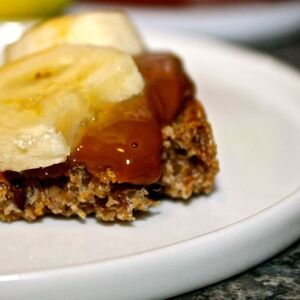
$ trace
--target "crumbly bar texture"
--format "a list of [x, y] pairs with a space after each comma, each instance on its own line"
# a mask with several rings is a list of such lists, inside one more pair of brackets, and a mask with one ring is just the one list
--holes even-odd
[[161, 180], [155, 184], [147, 186], [140, 186], [129, 184], [118, 184], [117, 179], [113, 171], [109, 169], [95, 177], [88, 173], [84, 166], [78, 166], [70, 168], [63, 177], [49, 180], [33, 179], [23, 179], [22, 195], [18, 195], [15, 183], [10, 182], [4, 176], [0, 176], [0, 220], [7, 222], [22, 219], [33, 221], [45, 215], [57, 215], [66, 217], [77, 216], [81, 218], [91, 215], [102, 221], [133, 221], [138, 211], [147, 211], [151, 207], [157, 205], [157, 199], [167, 197], [172, 198], [187, 199], [195, 194], [208, 193], [212, 191], [215, 176], [219, 169], [216, 154], [216, 145], [213, 138], [211, 127], [206, 118], [204, 110], [201, 104], [194, 100], [189, 100], [175, 121], [162, 129], [163, 139], [162, 159], [163, 165]]

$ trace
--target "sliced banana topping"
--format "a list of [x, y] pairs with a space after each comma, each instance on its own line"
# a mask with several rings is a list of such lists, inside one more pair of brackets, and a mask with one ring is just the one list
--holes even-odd
[[57, 45], [64, 43], [73, 44], [86, 44], [102, 46], [106, 46], [122, 50], [132, 55], [138, 54], [144, 51], [143, 43], [137, 32], [127, 16], [127, 15], [121, 12], [107, 11], [91, 13], [69, 16], [65, 16], [51, 19], [34, 27], [24, 34], [19, 41], [7, 47], [6, 52], [6, 61], [8, 62], [29, 54]]
[[[25, 128], [17, 133], [16, 132], [12, 133], [14, 137], [14, 141], [10, 132], [2, 135], [1, 144], [0, 142], [1, 148], [7, 147], [7, 151], [2, 154], [1, 150], [0, 166], [5, 166], [6, 170], [20, 171], [32, 168], [44, 167], [65, 161], [70, 152], [70, 148], [67, 144], [66, 141], [61, 133], [56, 131], [54, 127], [49, 125], [48, 126], [43, 124], [31, 127]], [[12, 141], [14, 145], [8, 146]], [[8, 152], [9, 150], [13, 151], [12, 153]]]
[[0, 171], [10, 170], [17, 171], [46, 166], [65, 161], [71, 150], [76, 146], [78, 130], [83, 124], [94, 118], [101, 118], [101, 114], [105, 113], [103, 108], [110, 103], [123, 101], [141, 93], [145, 84], [131, 56], [118, 50], [103, 47], [62, 45], [51, 48], [6, 65], [0, 69]]

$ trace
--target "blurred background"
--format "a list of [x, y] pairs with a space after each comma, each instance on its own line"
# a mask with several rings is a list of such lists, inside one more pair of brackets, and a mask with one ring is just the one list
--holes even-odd
[[0, 17], [2, 21], [0, 28], [0, 43], [8, 43], [14, 41], [20, 34], [22, 30], [16, 23], [20, 21], [30, 24], [32, 20], [38, 20], [63, 13], [74, 13], [82, 11], [88, 11], [103, 8], [120, 8], [127, 11], [141, 30], [148, 27], [154, 27], [160, 30], [173, 30], [179, 34], [198, 35], [208, 35], [268, 52], [285, 60], [294, 65], [300, 66], [300, 0], [190, 0], [83, 0], [79, 1], [65, 0], [16, 0], [12, 2], [5, 0], [0, 0]]
[[201, 0], [110, 0], [105, 1], [82, 1], [76, 2], [77, 6], [71, 8], [71, 11], [89, 10], [100, 5], [104, 7], [121, 7], [127, 11], [141, 29], [151, 26], [163, 30], [173, 30], [179, 33], [191, 35], [206, 35], [215, 37], [264, 51], [283, 59], [294, 65], [300, 66], [300, 0]]

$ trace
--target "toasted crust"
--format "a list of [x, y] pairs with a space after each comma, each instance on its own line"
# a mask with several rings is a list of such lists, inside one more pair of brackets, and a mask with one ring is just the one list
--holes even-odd
[[88, 173], [84, 166], [79, 166], [69, 169], [64, 177], [49, 181], [31, 180], [25, 181], [23, 198], [21, 202], [16, 201], [15, 185], [0, 175], [0, 220], [7, 222], [22, 219], [33, 221], [45, 215], [58, 215], [66, 217], [77, 216], [84, 218], [88, 215], [94, 215], [98, 220], [111, 221], [117, 220], [126, 221], [134, 221], [134, 214], [138, 211], [146, 211], [158, 202], [151, 199], [166, 196], [173, 198], [189, 199], [193, 194], [208, 193], [212, 190], [215, 176], [219, 169], [216, 154], [216, 145], [214, 141], [211, 128], [208, 122], [203, 108], [199, 102], [192, 100], [187, 102], [181, 113], [173, 124], [166, 126], [162, 129], [163, 141], [162, 159], [163, 163], [162, 177], [157, 184], [148, 186], [140, 186], [129, 184], [118, 184], [117, 179], [113, 171], [109, 169], [95, 177]]

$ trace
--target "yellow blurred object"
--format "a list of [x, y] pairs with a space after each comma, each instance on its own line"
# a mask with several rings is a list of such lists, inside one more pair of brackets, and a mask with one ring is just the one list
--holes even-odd
[[19, 19], [34, 18], [44, 16], [49, 16], [54, 15], [62, 11], [72, 0], [13, 0], [15, 1], [0, 0], [0, 19]]

